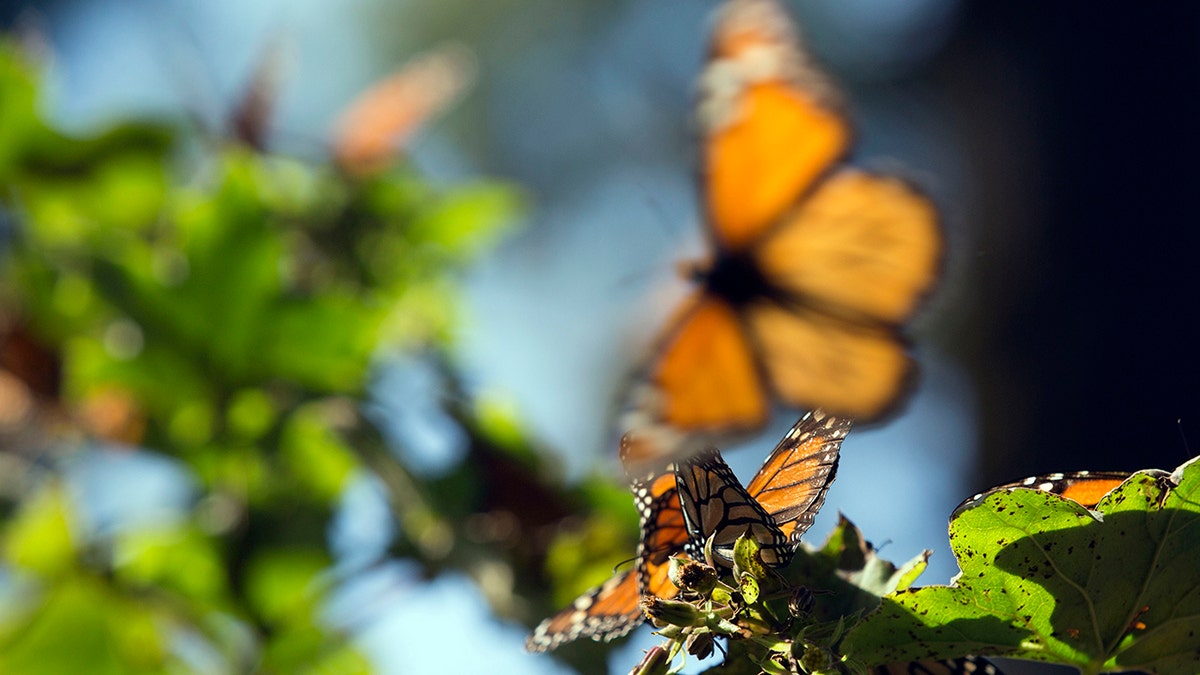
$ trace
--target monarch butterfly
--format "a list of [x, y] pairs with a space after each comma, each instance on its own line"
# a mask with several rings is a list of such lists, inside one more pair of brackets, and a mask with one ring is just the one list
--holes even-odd
[[684, 553], [688, 538], [673, 475], [669, 470], [663, 473], [629, 477], [640, 519], [640, 535], [635, 568], [618, 572], [603, 584], [584, 593], [569, 606], [540, 623], [526, 640], [526, 650], [536, 652], [548, 651], [582, 636], [598, 641], [608, 641], [624, 635], [644, 620], [639, 604], [642, 594], [649, 593], [669, 600], [679, 592], [667, 577], [670, 556]]
[[755, 430], [765, 424], [771, 400], [863, 419], [876, 418], [891, 409], [910, 379], [912, 365], [899, 329], [939, 275], [942, 243], [935, 206], [904, 179], [843, 168], [839, 162], [849, 149], [852, 131], [836, 93], [803, 50], [785, 12], [775, 0], [729, 0], [717, 16], [708, 61], [700, 77], [701, 185], [711, 257], [690, 271], [699, 288], [673, 316], [630, 393], [623, 427], [641, 436], [650, 445], [674, 452], [683, 434]]
[[269, 43], [260, 56], [240, 97], [228, 116], [227, 125], [233, 138], [260, 152], [266, 150], [270, 119], [276, 105], [284, 62], [283, 43], [277, 39]]
[[953, 659], [934, 661], [925, 661], [889, 664], [871, 669], [871, 675], [1004, 675], [1001, 671], [988, 661], [980, 657], [972, 656], [967, 656]]
[[[1089, 509], [1094, 508], [1102, 498], [1130, 477], [1133, 473], [1127, 472], [1101, 471], [1081, 471], [1070, 473], [1056, 473], [1030, 477], [1017, 481], [998, 486], [977, 494], [964, 501], [954, 510], [954, 514], [976, 505], [992, 494], [1001, 491], [1025, 488], [1048, 492], [1074, 501]], [[1149, 470], [1148, 472], [1160, 479], [1168, 478], [1171, 474], [1161, 470]]]
[[[665, 471], [630, 477], [642, 525], [635, 569], [617, 573], [605, 583], [581, 595], [573, 604], [542, 622], [527, 639], [526, 648], [531, 651], [546, 651], [583, 636], [604, 642], [626, 634], [644, 620], [637, 603], [644, 593], [670, 600], [679, 592], [668, 578], [670, 557], [689, 554], [708, 539], [704, 530], [693, 531], [687, 523], [682, 502], [696, 495], [706, 496], [693, 488], [682, 498], [676, 475], [670, 466]], [[794, 542], [810, 526], [835, 472], [839, 446], [850, 429], [850, 421], [815, 411], [800, 419], [777, 445], [744, 491], [730, 472], [727, 478], [764, 510], [763, 521], [780, 530], [786, 541]], [[724, 523], [706, 508], [699, 522], [721, 541], [736, 529], [732, 524]], [[636, 447], [622, 444], [622, 461], [628, 468], [637, 466]]]
[[339, 116], [332, 133], [333, 156], [340, 167], [355, 173], [369, 173], [381, 169], [396, 156], [398, 147], [425, 122], [453, 103], [471, 83], [474, 76], [475, 62], [472, 53], [460, 46], [449, 45], [437, 48], [417, 57], [361, 94]]
[[772, 566], [783, 566], [789, 562], [802, 534], [810, 527], [836, 474], [840, 445], [850, 429], [851, 420], [816, 410], [803, 417], [778, 444], [748, 486], [744, 489], [714, 447], [696, 454], [680, 463], [675, 471], [684, 518], [693, 546], [708, 553], [716, 566], [733, 567], [733, 543], [747, 531], [759, 544], [763, 563]]

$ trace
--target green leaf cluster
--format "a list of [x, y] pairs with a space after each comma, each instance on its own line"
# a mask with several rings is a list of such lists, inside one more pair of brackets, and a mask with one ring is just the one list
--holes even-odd
[[843, 648], [869, 662], [983, 653], [1072, 665], [1087, 673], [1136, 670], [1175, 675], [1200, 672], [1200, 580], [1195, 564], [1200, 546], [1200, 466], [1190, 461], [1173, 474], [1157, 471], [1137, 472], [1090, 510], [1066, 498], [1030, 489], [1001, 490], [957, 513], [950, 526], [951, 543], [962, 571], [952, 586], [933, 586], [885, 596], [881, 609], [853, 630]]
[[[38, 68], [14, 43], [0, 40], [0, 274], [0, 376], [24, 406], [8, 408], [16, 422], [0, 427], [0, 454], [5, 472], [0, 550], [7, 581], [0, 585], [0, 671], [34, 673], [280, 672], [363, 673], [369, 663], [320, 612], [334, 585], [326, 532], [348, 481], [373, 471], [389, 488], [405, 539], [396, 552], [431, 562], [430, 551], [456, 546], [465, 528], [449, 521], [486, 508], [479, 485], [457, 474], [462, 511], [435, 502], [438, 491], [414, 482], [361, 410], [377, 368], [394, 354], [446, 353], [455, 334], [461, 273], [506, 232], [524, 205], [519, 190], [493, 182], [437, 187], [406, 165], [360, 177], [343, 174], [327, 161], [302, 161], [194, 136], [194, 130], [160, 122], [129, 121], [77, 138], [45, 124], [38, 110]], [[71, 495], [61, 477], [73, 456], [98, 444], [170, 456], [192, 476], [198, 493], [186, 511], [165, 522], [98, 533], [87, 526], [87, 505]], [[44, 388], [27, 380], [31, 373], [51, 383]], [[474, 418], [469, 405], [462, 410], [464, 426]]]
[[999, 656], [1071, 665], [1085, 674], [1134, 671], [1172, 675], [1200, 673], [1200, 577], [1195, 573], [1200, 522], [1200, 462], [1193, 460], [1171, 473], [1154, 470], [1134, 474], [1091, 508], [1057, 495], [1030, 488], [1004, 488], [961, 506], [950, 522], [951, 543], [962, 571], [951, 586], [911, 587], [926, 565], [928, 551], [899, 567], [881, 558], [844, 516], [821, 548], [801, 546], [789, 566], [777, 571], [760, 564], [755, 541], [743, 538], [736, 545], [733, 575], [700, 594], [685, 588], [677, 601], [652, 605], [662, 616], [667, 671], [673, 658], [691, 649], [696, 633], [715, 633], [730, 640], [726, 662], [705, 672], [826, 673], [956, 672], [967, 656]]

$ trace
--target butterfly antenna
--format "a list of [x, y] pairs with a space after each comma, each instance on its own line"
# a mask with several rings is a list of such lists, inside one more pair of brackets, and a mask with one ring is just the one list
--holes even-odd
[[151, 38], [156, 44], [155, 52], [165, 56], [161, 59], [156, 59], [156, 64], [170, 85], [186, 119], [207, 138], [214, 133], [214, 121], [217, 117], [216, 109], [219, 98], [216, 77], [211, 65], [203, 56], [199, 37], [191, 23], [180, 18], [177, 12], [167, 11], [158, 3], [144, 1], [140, 3], [146, 10], [151, 21], [158, 20], [161, 30], [152, 30]]
[[[676, 225], [678, 219], [671, 216], [663, 204], [655, 195], [644, 191], [642, 200], [652, 214], [655, 225], [654, 231], [661, 234], [664, 241], [677, 250], [683, 247], [685, 240], [682, 230]], [[642, 282], [654, 276], [659, 270], [657, 265], [654, 269], [641, 269], [632, 271], [619, 278], [617, 282], [620, 287], [626, 287], [633, 282]]]
[[1192, 457], [1193, 455], [1192, 451], [1191, 451], [1189, 442], [1183, 427], [1181, 418], [1177, 418], [1177, 426], [1184, 448], [1186, 457]]
[[682, 233], [676, 225], [677, 219], [672, 218], [668, 213], [662, 202], [653, 195], [645, 192], [642, 199], [649, 209], [656, 217], [657, 231], [661, 233], [669, 244], [679, 246], [683, 240]]
[[618, 573], [622, 567], [634, 562], [636, 559], [636, 557], [632, 557], [623, 560], [614, 565], [612, 572], [614, 574]]

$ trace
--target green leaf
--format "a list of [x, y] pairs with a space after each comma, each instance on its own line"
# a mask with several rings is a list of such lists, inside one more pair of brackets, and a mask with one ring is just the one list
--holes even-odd
[[925, 570], [928, 566], [928, 559], [931, 552], [927, 550], [920, 555], [909, 561], [900, 567], [895, 574], [889, 577], [889, 585], [893, 579], [895, 588], [890, 589], [886, 592], [892, 592], [896, 590], [903, 590], [908, 589]]
[[70, 521], [71, 517], [69, 504], [61, 485], [49, 484], [23, 503], [19, 512], [8, 524], [4, 532], [4, 557], [10, 563], [44, 576], [55, 576], [63, 573], [72, 567], [76, 560], [76, 549]]
[[191, 528], [170, 528], [166, 529], [143, 529], [121, 533], [114, 543], [115, 574], [122, 581], [135, 587], [168, 589], [182, 596], [204, 604], [217, 604], [225, 600], [228, 592], [225, 565], [212, 539]]
[[881, 596], [894, 591], [904, 583], [910, 583], [924, 568], [930, 552], [926, 551], [899, 567], [891, 562], [879, 557], [854, 524], [843, 516], [822, 547], [814, 550], [805, 544], [798, 548], [792, 563], [782, 572], [792, 585], [832, 591], [832, 595], [822, 596], [816, 607], [816, 618], [824, 622], [878, 607]]
[[86, 673], [98, 675], [119, 675], [164, 672], [164, 663], [167, 658], [163, 637], [154, 613], [136, 602], [117, 594], [98, 581], [85, 577], [72, 577], [64, 580], [48, 590], [41, 607], [24, 625], [4, 631], [0, 644], [0, 672], [33, 675], [57, 675], [63, 673]]
[[563, 604], [569, 602], [591, 587], [598, 586], [614, 574], [614, 570], [629, 564], [628, 553], [633, 544], [633, 528], [620, 521], [598, 514], [585, 520], [580, 527], [560, 530], [547, 549], [545, 569], [552, 582], [556, 603]]
[[843, 646], [845, 652], [866, 664], [959, 656], [969, 653], [995, 654], [1075, 665], [1086, 673], [1134, 669], [1176, 675], [1200, 673], [1200, 575], [1195, 574], [1200, 548], [1200, 466], [1192, 462], [1168, 477], [1162, 472], [1138, 472], [1099, 502], [1094, 512], [1070, 500], [1036, 490], [1016, 489], [998, 492], [957, 513], [950, 525], [951, 542], [962, 571], [955, 585], [923, 588], [888, 596], [881, 608], [852, 631]]
[[357, 457], [334, 430], [338, 415], [350, 415], [343, 412], [346, 405], [354, 405], [348, 401], [335, 399], [303, 406], [285, 423], [281, 440], [281, 458], [288, 472], [306, 497], [329, 504], [339, 497], [349, 477], [358, 467]]
[[247, 440], [254, 440], [259, 438], [269, 430], [276, 421], [277, 411], [275, 403], [267, 391], [256, 388], [240, 390], [232, 398], [226, 411], [227, 424], [231, 432]]
[[[766, 578], [768, 574], [767, 570], [759, 555], [760, 547], [757, 541], [751, 536], [745, 534], [738, 537], [734, 546], [734, 573], [740, 584], [744, 585], [746, 576], [753, 581]], [[752, 592], [757, 598], [757, 583], [755, 583]], [[747, 602], [753, 604], [754, 600], [747, 598]]]
[[321, 580], [321, 573], [328, 569], [330, 562], [324, 553], [315, 549], [290, 549], [274, 548], [266, 550], [250, 562], [247, 572], [247, 595], [252, 608], [261, 616], [274, 625], [306, 625], [311, 621], [313, 611], [324, 592], [324, 584]]
[[0, 191], [7, 192], [9, 175], [14, 169], [22, 152], [27, 146], [29, 135], [47, 132], [36, 115], [36, 88], [32, 65], [14, 42], [0, 38]]
[[347, 643], [341, 636], [312, 625], [292, 627], [274, 634], [265, 646], [262, 662], [255, 668], [255, 672], [303, 675], [369, 675], [375, 671], [364, 655]]
[[256, 358], [260, 360], [260, 366], [273, 376], [286, 378], [321, 391], [356, 394], [361, 392], [365, 385], [370, 358], [378, 341], [380, 324], [383, 318], [382, 308], [367, 306], [350, 297], [334, 293], [328, 293], [322, 296], [293, 301], [281, 301], [262, 317], [262, 336]]
[[760, 593], [760, 588], [758, 580], [750, 573], [742, 573], [738, 578], [738, 584], [739, 590], [745, 602], [752, 605], [758, 601]]
[[458, 260], [467, 261], [492, 247], [499, 236], [503, 234], [522, 205], [521, 195], [511, 187], [494, 183], [482, 183], [477, 185], [461, 187], [446, 195], [438, 205], [417, 222], [415, 228], [420, 238], [446, 252]]

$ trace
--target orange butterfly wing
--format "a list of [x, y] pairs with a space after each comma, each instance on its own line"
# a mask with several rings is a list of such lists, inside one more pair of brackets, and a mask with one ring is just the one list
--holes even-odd
[[746, 320], [758, 342], [773, 390], [784, 400], [804, 405], [826, 407], [842, 414], [875, 419], [897, 401], [910, 379], [912, 364], [896, 326], [914, 310], [916, 304], [937, 279], [942, 245], [936, 209], [928, 200], [900, 179], [844, 169], [826, 180], [760, 244], [754, 255], [764, 279], [794, 299], [790, 303], [760, 302], [746, 307]]
[[716, 427], [754, 428], [764, 423], [768, 413], [768, 403], [753, 348], [742, 328], [738, 314], [724, 302], [702, 294], [684, 311], [661, 348], [662, 355], [652, 376], [661, 399], [650, 404], [668, 425], [684, 429]]
[[1061, 496], [1073, 500], [1089, 508], [1095, 507], [1102, 498], [1126, 480], [1129, 476], [1120, 477], [1093, 477], [1089, 480], [1073, 482], [1065, 487], [1061, 492], [1056, 492]]
[[[643, 475], [630, 478], [640, 521], [640, 533], [636, 567], [617, 573], [603, 584], [584, 593], [569, 606], [541, 622], [526, 639], [526, 650], [534, 652], [544, 652], [581, 637], [587, 637], [597, 641], [608, 641], [624, 635], [643, 622], [644, 618], [639, 603], [643, 594], [652, 594], [665, 599], [673, 598], [679, 591], [668, 578], [670, 556], [683, 554], [689, 539], [682, 512], [673, 474], [669, 469], [664, 473]], [[621, 449], [622, 459], [630, 467], [635, 466], [626, 458], [631, 448], [623, 444]]]
[[840, 446], [851, 427], [851, 419], [826, 414], [819, 409], [806, 415], [798, 421], [777, 445], [745, 489], [763, 507], [793, 544], [799, 541], [801, 536], [811, 525], [825, 500], [826, 494], [836, 475]]
[[354, 173], [371, 173], [384, 168], [398, 153], [398, 148], [428, 120], [452, 104], [473, 81], [475, 63], [473, 55], [464, 48], [451, 45], [437, 48], [419, 56], [403, 66], [400, 70], [373, 85], [352, 102], [339, 116], [332, 133], [333, 155], [339, 166]]
[[939, 275], [942, 240], [935, 206], [902, 179], [845, 169], [824, 180], [760, 245], [753, 256], [768, 283], [830, 314], [861, 323], [898, 324], [913, 312], [919, 299], [931, 288]]
[[883, 413], [894, 403], [910, 381], [913, 366], [903, 343], [893, 330], [882, 327], [850, 323], [799, 304], [788, 306], [761, 300], [745, 308], [745, 321], [749, 325], [768, 373], [772, 389], [782, 399], [797, 405], [820, 406], [848, 416], [871, 418]]
[[785, 12], [774, 0], [732, 0], [719, 13], [710, 48], [710, 60], [701, 76], [701, 97], [698, 112], [704, 136], [704, 190], [709, 223], [719, 247], [731, 250], [743, 249], [759, 239], [777, 220], [849, 147], [851, 133], [834, 92], [804, 55]]
[[801, 408], [823, 408], [842, 415], [872, 420], [891, 410], [911, 381], [913, 366], [898, 328], [938, 277], [942, 246], [936, 210], [929, 200], [900, 179], [834, 168], [848, 150], [852, 133], [836, 94], [804, 52], [785, 12], [775, 0], [729, 0], [717, 17], [707, 66], [702, 74], [698, 111], [703, 134], [703, 194], [716, 256], [711, 268], [701, 272], [702, 290], [671, 322], [648, 374], [647, 393], [636, 395], [624, 428], [640, 433], [655, 431], [655, 444], [680, 457], [704, 444], [706, 434], [757, 429], [766, 422], [772, 397]]
[[526, 650], [533, 652], [544, 652], [581, 637], [588, 637], [597, 641], [607, 641], [624, 635], [641, 623], [637, 575], [630, 569], [614, 575], [603, 584], [584, 593], [569, 606], [543, 621], [526, 639]]
[[[1094, 509], [1106, 495], [1133, 475], [1128, 472], [1100, 471], [1081, 471], [1072, 473], [1056, 473], [1030, 477], [998, 486], [977, 494], [965, 500], [954, 510], [954, 514], [976, 505], [992, 494], [1001, 491], [1023, 488], [1048, 492], [1072, 500], [1089, 509]], [[1158, 477], [1168, 477], [1170, 473], [1160, 470], [1147, 470]]]
[[794, 548], [786, 535], [758, 501], [747, 492], [724, 461], [716, 448], [710, 447], [692, 455], [678, 464], [675, 475], [684, 516], [692, 546], [705, 551], [712, 564], [732, 569], [734, 545], [739, 537], [747, 535], [760, 544], [760, 554], [764, 563], [771, 566], [781, 566], [790, 561]]
[[641, 538], [638, 548], [638, 563], [637, 574], [639, 595], [650, 594], [665, 599], [672, 598], [680, 592], [668, 578], [670, 557], [675, 556], [686, 557], [684, 550], [689, 538], [673, 473], [664, 473], [649, 481], [634, 481], [634, 493], [641, 517]]

